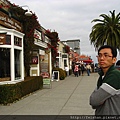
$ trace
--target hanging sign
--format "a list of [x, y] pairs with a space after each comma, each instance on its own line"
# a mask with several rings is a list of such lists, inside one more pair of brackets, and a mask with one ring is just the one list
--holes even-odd
[[32, 64], [38, 64], [38, 56], [33, 56], [32, 59]]

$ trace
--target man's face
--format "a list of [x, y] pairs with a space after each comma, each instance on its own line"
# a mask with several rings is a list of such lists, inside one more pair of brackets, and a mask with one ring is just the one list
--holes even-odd
[[101, 49], [98, 54], [98, 60], [99, 64], [102, 69], [107, 68], [108, 68], [116, 62], [116, 58], [114, 57], [113, 56], [111, 50], [112, 49], [106, 48], [102, 49]]

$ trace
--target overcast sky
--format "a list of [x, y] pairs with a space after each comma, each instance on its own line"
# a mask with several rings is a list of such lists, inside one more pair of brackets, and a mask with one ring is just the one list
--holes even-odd
[[[59, 35], [59, 37], [61, 41], [66, 40], [80, 39], [80, 42], [81, 54], [84, 54], [90, 56], [95, 61], [93, 62], [97, 62], [96, 56], [97, 52], [95, 52], [94, 46], [90, 44], [89, 35], [92, 29], [92, 26], [95, 24], [90, 22], [95, 18], [102, 19], [98, 16], [101, 14], [110, 14], [109, 10], [110, 11], [111, 11], [115, 10], [117, 15], [120, 11], [120, 0], [10, 0], [10, 2], [20, 6], [27, 5], [28, 5], [31, 11], [37, 15], [39, 22], [45, 29], [49, 29], [57, 31]], [[28, 9], [26, 8], [24, 7], [24, 9]]]

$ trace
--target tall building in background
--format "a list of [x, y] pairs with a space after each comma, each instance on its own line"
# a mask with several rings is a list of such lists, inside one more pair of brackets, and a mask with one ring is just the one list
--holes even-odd
[[79, 54], [80, 54], [80, 39], [76, 39], [72, 40], [60, 41], [66, 43], [69, 47], [70, 45], [70, 49], [71, 48], [76, 52]]

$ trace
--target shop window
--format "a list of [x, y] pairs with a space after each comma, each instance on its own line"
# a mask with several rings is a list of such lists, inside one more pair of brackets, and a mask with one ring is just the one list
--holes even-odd
[[67, 60], [64, 60], [64, 68], [67, 64]]
[[0, 45], [8, 44], [9, 46], [11, 43], [11, 35], [6, 35], [6, 33], [0, 33]]
[[[0, 48], [0, 79], [4, 81], [6, 81], [10, 80], [11, 79], [10, 76], [10, 49], [6, 48]], [[3, 79], [4, 77], [4, 80]]]
[[21, 65], [20, 62], [21, 64], [20, 59], [20, 52], [22, 51], [15, 49], [14, 53], [15, 57], [14, 55], [15, 59], [15, 79], [20, 79], [21, 77], [21, 67], [20, 69]]
[[14, 45], [19, 46], [21, 47], [22, 45], [22, 39], [18, 37], [14, 36]]
[[6, 35], [6, 44], [10, 45], [11, 43], [11, 35]]

